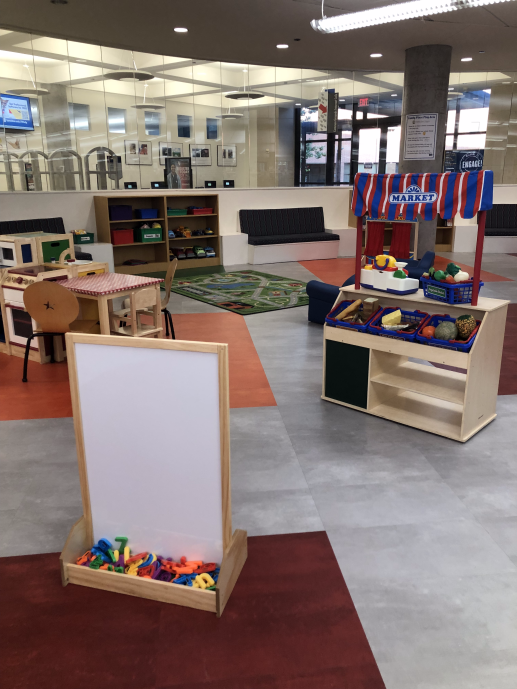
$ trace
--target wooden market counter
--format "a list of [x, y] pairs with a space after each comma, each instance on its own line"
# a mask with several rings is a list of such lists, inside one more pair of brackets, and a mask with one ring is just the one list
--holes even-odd
[[[450, 305], [425, 298], [421, 289], [415, 294], [402, 296], [351, 286], [341, 288], [339, 300], [354, 300], [360, 298], [377, 297], [381, 306], [400, 306], [408, 310], [417, 309], [432, 314], [448, 314], [454, 317], [469, 313], [482, 322], [470, 352], [463, 352], [412, 342], [363, 333], [347, 328], [324, 326], [323, 399], [462, 442], [466, 441], [496, 417], [496, 405], [508, 301], [479, 297], [478, 305]], [[464, 369], [464, 373], [435, 367], [409, 360], [414, 359]]]

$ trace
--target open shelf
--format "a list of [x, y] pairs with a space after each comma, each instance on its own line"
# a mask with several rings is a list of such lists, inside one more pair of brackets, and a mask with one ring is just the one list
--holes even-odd
[[402, 391], [398, 394], [394, 390], [394, 395], [386, 401], [370, 409], [370, 413], [396, 422], [448, 437], [455, 440], [461, 440], [462, 407], [442, 400], [438, 400], [409, 391]]
[[208, 217], [217, 216], [217, 213], [213, 213], [209, 214], [198, 214], [194, 215], [194, 214], [179, 215], [167, 216], [168, 220], [176, 218], [197, 218]]
[[[109, 220], [110, 224], [135, 223], [135, 222], [142, 223], [146, 223], [153, 222], [162, 221], [165, 219], [163, 218], [150, 218], [148, 219], [143, 219], [121, 220], [115, 221]], [[179, 217], [181, 216], [177, 216], [175, 217]]]
[[460, 373], [415, 363], [408, 361], [395, 367], [389, 372], [382, 372], [372, 377], [371, 382], [425, 395], [434, 398], [456, 404], [463, 405], [465, 395], [466, 375]]
[[199, 267], [203, 266], [207, 267], [211, 266], [220, 265], [220, 259], [217, 255], [216, 257], [207, 258], [179, 259], [177, 269], [182, 270], [186, 268]]
[[183, 237], [169, 238], [169, 241], [180, 241], [187, 242], [191, 240], [207, 239], [216, 238], [219, 236], [215, 234], [213, 235], [208, 235], [189, 237]]
[[166, 242], [162, 240], [163, 241], [151, 242], [134, 242], [126, 244], [113, 244], [113, 248], [119, 247], [136, 246], [149, 245], [153, 245], [162, 244]]
[[134, 266], [121, 264], [115, 265], [115, 273], [132, 274], [145, 274], [155, 272], [166, 272], [168, 266], [168, 262], [147, 262], [149, 263]]

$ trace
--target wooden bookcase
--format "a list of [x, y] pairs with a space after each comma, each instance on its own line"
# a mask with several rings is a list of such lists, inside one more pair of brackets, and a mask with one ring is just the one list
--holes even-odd
[[[170, 259], [170, 250], [176, 247], [211, 246], [217, 255], [211, 258], [181, 259], [178, 263], [178, 270], [216, 266], [222, 265], [218, 215], [218, 195], [201, 193], [193, 195], [172, 194], [158, 195], [134, 195], [94, 196], [97, 231], [97, 241], [111, 243], [111, 230], [119, 228], [136, 228], [145, 223], [159, 222], [163, 229], [163, 241], [159, 242], [113, 245], [115, 269], [116, 273], [134, 274], [158, 272], [167, 270]], [[149, 220], [141, 219], [110, 221], [108, 208], [113, 205], [131, 205], [134, 211], [138, 209], [158, 209], [158, 218]], [[174, 230], [181, 226], [188, 227], [191, 231], [209, 228], [213, 230], [214, 235], [168, 239], [168, 229]], [[183, 215], [167, 216], [167, 206], [175, 210], [192, 206], [213, 207], [213, 213], [208, 215]], [[125, 260], [146, 260], [146, 264], [132, 266], [124, 265]]]
[[[496, 417], [496, 405], [508, 301], [479, 297], [478, 306], [446, 304], [425, 298], [421, 289], [416, 294], [401, 296], [352, 286], [341, 288], [336, 304], [343, 300], [354, 300], [358, 298], [377, 297], [382, 307], [397, 306], [410, 310], [418, 310], [432, 314], [449, 314], [453, 317], [469, 313], [482, 322], [470, 352], [464, 352], [360, 332], [346, 328], [324, 325], [324, 354], [322, 399], [462, 442], [466, 441]], [[457, 372], [409, 360], [415, 359], [461, 369], [466, 372]]]

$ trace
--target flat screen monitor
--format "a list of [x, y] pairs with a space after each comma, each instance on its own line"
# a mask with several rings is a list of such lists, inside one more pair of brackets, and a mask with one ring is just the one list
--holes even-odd
[[137, 182], [124, 182], [124, 188], [127, 189], [137, 189]]
[[235, 184], [234, 185], [234, 180], [223, 180], [223, 187], [226, 188], [234, 188]]
[[151, 188], [154, 189], [160, 189], [167, 188], [167, 184], [165, 182], [155, 181], [153, 182], [151, 182]]
[[33, 131], [34, 127], [30, 100], [28, 97], [5, 94], [0, 94], [0, 103], [1, 107], [0, 114], [0, 127], [13, 130]]
[[216, 181], [206, 181], [204, 182], [205, 188], [215, 188], [216, 186]]

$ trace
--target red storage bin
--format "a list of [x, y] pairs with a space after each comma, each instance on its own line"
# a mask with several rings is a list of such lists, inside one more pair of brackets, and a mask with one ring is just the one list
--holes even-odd
[[134, 243], [134, 230], [131, 228], [121, 228], [117, 229], [111, 229], [111, 236], [112, 244], [115, 245], [127, 244]]
[[212, 214], [213, 212], [213, 208], [197, 208], [193, 209], [189, 209], [188, 212], [189, 215], [203, 215]]

